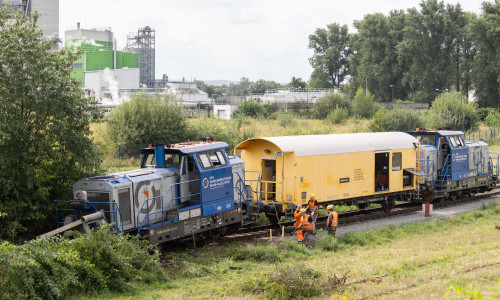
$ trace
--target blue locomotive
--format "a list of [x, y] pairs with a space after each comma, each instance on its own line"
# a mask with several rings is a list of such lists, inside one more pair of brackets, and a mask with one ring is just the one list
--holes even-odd
[[228, 229], [242, 226], [247, 221], [254, 219], [257, 214], [251, 210], [258, 206], [254, 201], [253, 192], [244, 182], [244, 165], [242, 160], [234, 156], [228, 156], [225, 150], [228, 145], [224, 142], [201, 141], [174, 144], [166, 146], [159, 145], [141, 150], [141, 169], [82, 179], [73, 185], [74, 199], [70, 201], [56, 201], [58, 209], [58, 227], [78, 220], [81, 216], [103, 210], [107, 221], [114, 224], [114, 232], [130, 232], [140, 234], [141, 238], [148, 239], [152, 244], [156, 244], [176, 239], [206, 237], [222, 234]]
[[462, 131], [424, 131], [408, 132], [420, 142], [420, 150], [417, 157], [419, 173], [417, 178], [418, 184], [414, 196], [414, 200], [426, 201], [441, 200], [447, 198], [453, 199], [465, 195], [471, 195], [489, 190], [495, 186], [498, 178], [498, 169], [493, 166], [498, 166], [498, 153], [489, 152], [487, 143], [480, 141], [466, 141]]

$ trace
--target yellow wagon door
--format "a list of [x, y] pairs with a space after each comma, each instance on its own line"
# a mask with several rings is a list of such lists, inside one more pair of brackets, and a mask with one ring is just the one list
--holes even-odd
[[276, 200], [276, 160], [272, 160], [262, 159], [262, 169], [261, 175], [262, 173], [261, 184], [261, 191], [262, 199], [266, 201], [269, 200]]

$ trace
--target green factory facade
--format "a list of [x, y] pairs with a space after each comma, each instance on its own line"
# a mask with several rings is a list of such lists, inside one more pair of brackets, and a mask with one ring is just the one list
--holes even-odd
[[[112, 69], [139, 68], [140, 62], [139, 54], [131, 53], [120, 51], [114, 51], [114, 46], [113, 33], [109, 30], [94, 30], [78, 29], [65, 31], [65, 47], [74, 47], [75, 51], [82, 48], [83, 54], [73, 63], [71, 76], [81, 82], [81, 86], [85, 88], [85, 72], [103, 70], [107, 68]], [[115, 52], [116, 54], [116, 67], [115, 64]]]

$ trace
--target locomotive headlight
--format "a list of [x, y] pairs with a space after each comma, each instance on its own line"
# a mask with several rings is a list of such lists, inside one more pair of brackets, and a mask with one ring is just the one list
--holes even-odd
[[87, 200], [87, 192], [82, 190], [78, 190], [74, 192], [74, 199], [83, 200]]

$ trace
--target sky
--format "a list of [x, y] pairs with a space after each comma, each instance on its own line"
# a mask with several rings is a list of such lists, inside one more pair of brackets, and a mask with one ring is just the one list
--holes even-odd
[[[271, 80], [282, 83], [288, 83], [293, 76], [307, 81], [313, 71], [308, 60], [312, 55], [312, 50], [308, 49], [308, 37], [318, 28], [325, 28], [328, 23], [347, 24], [353, 33], [353, 21], [362, 19], [365, 14], [380, 13], [387, 14], [394, 9], [419, 8], [419, 0], [349, 0], [345, 1], [331, 0], [152, 0], [145, 1], [119, 0], [59, 0], [59, 23], [60, 36], [64, 37], [64, 30], [75, 29], [78, 21], [84, 29], [111, 27], [117, 40], [118, 49], [125, 47], [127, 34], [137, 31], [139, 27], [150, 26], [156, 30], [156, 78], [161, 78], [162, 74], [167, 74], [170, 80], [178, 80], [182, 78], [189, 80], [227, 80], [238, 81], [242, 77], [248, 77], [252, 82], [260, 79]], [[460, 4], [464, 10], [481, 14], [481, 0], [461, 0]], [[445, 0], [444, 3], [455, 4], [459, 2]]]

